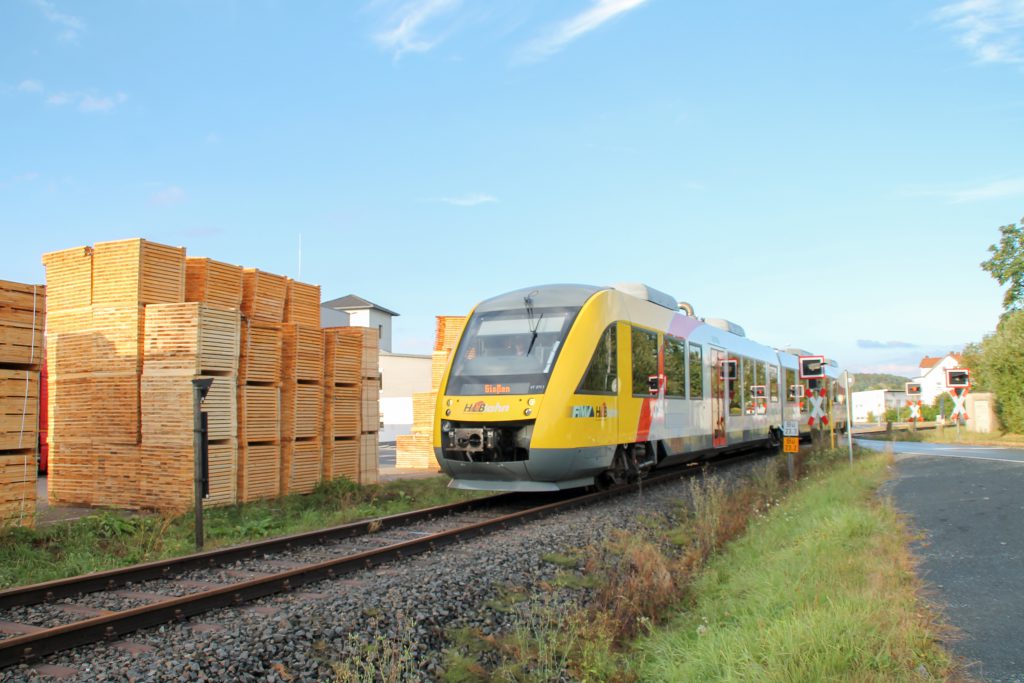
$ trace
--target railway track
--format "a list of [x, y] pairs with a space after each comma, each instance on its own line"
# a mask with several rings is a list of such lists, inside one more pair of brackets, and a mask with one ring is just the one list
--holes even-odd
[[[115, 641], [134, 631], [186, 619], [218, 608], [233, 607], [276, 593], [296, 592], [303, 586], [324, 580], [330, 580], [531, 522], [545, 516], [637, 490], [637, 485], [626, 485], [605, 491], [542, 497], [505, 494], [227, 548], [182, 557], [0, 591], [0, 669], [21, 663], [32, 664], [47, 655], [99, 641]], [[645, 479], [640, 486], [651, 486], [700, 469], [691, 465], [665, 470]], [[752, 457], [749, 452], [714, 461], [715, 468]]]

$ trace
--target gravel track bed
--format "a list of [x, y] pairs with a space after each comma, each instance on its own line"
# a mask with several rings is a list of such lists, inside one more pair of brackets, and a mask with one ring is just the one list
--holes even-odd
[[[143, 592], [172, 598], [193, 594], [212, 588], [186, 583], [190, 582], [218, 584], [224, 586], [243, 581], [243, 573], [262, 574], [274, 574], [288, 568], [286, 563], [313, 564], [328, 561], [394, 544], [519, 511], [522, 507], [499, 506], [488, 513], [477, 511], [447, 515], [433, 519], [386, 527], [374, 533], [333, 541], [320, 545], [307, 546], [237, 561], [231, 564], [213, 568], [192, 570], [172, 578], [129, 583], [112, 592], [95, 592], [63, 599], [56, 602], [14, 607], [0, 610], [0, 622], [11, 622], [46, 628], [74, 623], [93, 615], [70, 612], [63, 607], [72, 605], [113, 612], [152, 604], [158, 600], [147, 596], [131, 596], [123, 593]], [[16, 635], [0, 633], [0, 641]]]
[[[644, 518], [667, 513], [688, 497], [688, 478], [670, 484], [645, 487], [642, 494], [626, 494], [609, 501], [560, 514], [383, 567], [353, 573], [344, 579], [309, 584], [294, 594], [270, 596], [241, 607], [214, 611], [183, 622], [132, 633], [127, 639], [152, 648], [136, 655], [112, 644], [98, 644], [44, 658], [42, 663], [69, 667], [79, 672], [67, 681], [333, 681], [331, 664], [359, 655], [377, 635], [406, 643], [405, 648], [415, 654], [419, 674], [407, 680], [436, 681], [440, 675], [448, 629], [470, 626], [488, 634], [501, 632], [513, 623], [513, 617], [489, 604], [510, 585], [531, 595], [541, 595], [541, 585], [552, 581], [560, 568], [542, 560], [541, 556], [599, 544], [615, 530], [640, 530]], [[26, 665], [0, 670], [0, 683], [49, 680]], [[716, 471], [729, 485], [742, 480], [757, 460], [740, 462]], [[585, 599], [586, 591], [556, 591], [545, 598], [560, 604]]]

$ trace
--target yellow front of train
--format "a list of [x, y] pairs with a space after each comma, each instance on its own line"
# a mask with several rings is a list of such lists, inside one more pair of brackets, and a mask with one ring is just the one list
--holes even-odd
[[[551, 491], [590, 485], [596, 476], [608, 468], [614, 454], [617, 424], [614, 392], [573, 403], [572, 398], [607, 325], [609, 313], [601, 303], [602, 288], [582, 285], [548, 285], [507, 293], [482, 302], [471, 313], [442, 380], [435, 412], [434, 449], [440, 468], [452, 477], [451, 487], [485, 490]], [[609, 362], [615, 363], [614, 349], [609, 350]], [[574, 410], [587, 420], [572, 419]]]

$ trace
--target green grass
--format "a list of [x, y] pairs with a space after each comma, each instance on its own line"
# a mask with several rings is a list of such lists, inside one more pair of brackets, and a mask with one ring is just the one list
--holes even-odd
[[715, 556], [690, 587], [690, 601], [671, 622], [636, 643], [640, 681], [730, 680], [735, 681], [888, 681], [919, 680], [925, 669], [931, 678], [942, 679], [951, 673], [951, 658], [934, 643], [940, 630], [919, 598], [919, 586], [906, 550], [907, 535], [893, 508], [874, 499], [876, 489], [887, 476], [885, 456], [862, 457], [855, 468], [838, 466], [830, 475], [814, 477], [766, 515], [752, 523], [746, 534]]
[[[14, 528], [0, 529], [0, 588], [28, 584], [194, 553], [194, 522], [191, 514], [174, 517], [147, 515], [127, 516], [108, 510], [77, 520], [57, 523], [36, 529]], [[205, 548], [210, 549], [272, 536], [286, 535], [478, 497], [485, 494], [448, 489], [446, 476], [426, 479], [404, 480], [362, 487], [343, 479], [321, 483], [312, 494], [287, 496], [274, 500], [206, 510], [204, 514]]]

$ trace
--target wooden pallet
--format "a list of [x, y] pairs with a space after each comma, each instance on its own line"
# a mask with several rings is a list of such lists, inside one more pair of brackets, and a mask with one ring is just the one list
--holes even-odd
[[287, 277], [273, 274], [253, 268], [244, 268], [243, 273], [243, 293], [241, 309], [243, 314], [248, 318], [254, 321], [281, 323], [284, 319], [284, 311], [287, 289]]
[[418, 392], [413, 394], [413, 418], [412, 433], [420, 433], [433, 434], [434, 420], [437, 397], [436, 392]]
[[84, 436], [111, 444], [134, 445], [139, 443], [140, 433], [140, 376], [133, 372], [123, 373], [114, 372], [106, 373], [95, 372], [68, 376], [50, 376], [48, 390], [49, 397], [48, 428], [50, 444], [59, 443], [67, 439], [76, 439]]
[[263, 323], [243, 318], [240, 331], [239, 368], [239, 382], [277, 383], [281, 381], [282, 341], [281, 324]]
[[136, 238], [125, 240], [98, 243], [93, 246], [92, 269], [92, 303], [97, 305], [126, 306], [141, 304], [176, 303], [185, 302], [185, 248], [173, 247]]
[[324, 442], [323, 464], [322, 477], [327, 480], [332, 480], [344, 477], [353, 482], [359, 482], [360, 466], [360, 455], [361, 437], [342, 439], [333, 439]]
[[47, 318], [47, 362], [50, 375], [58, 377], [63, 374], [84, 373], [100, 370], [107, 372], [140, 372], [142, 367], [145, 312], [141, 305], [118, 307], [96, 306], [52, 312]]
[[322, 469], [322, 450], [319, 438], [284, 442], [282, 446], [281, 483], [282, 494], [310, 493], [320, 481]]
[[29, 366], [38, 366], [43, 361], [43, 332], [45, 327], [46, 311], [45, 287], [41, 285], [29, 285], [0, 280], [0, 364], [13, 364]]
[[328, 328], [323, 330], [324, 344], [324, 381], [326, 385], [345, 384], [353, 385], [360, 383], [362, 376], [362, 366], [363, 346], [360, 338], [353, 336], [340, 334], [339, 328]]
[[281, 385], [281, 439], [285, 441], [294, 439], [315, 438], [319, 439], [321, 435], [324, 406], [324, 388], [317, 384], [300, 384], [284, 381]]
[[327, 407], [331, 412], [331, 432], [328, 436], [335, 439], [342, 438], [357, 438], [361, 433], [361, 418], [362, 410], [360, 386], [336, 386], [334, 390], [333, 400], [331, 405]]
[[286, 322], [282, 327], [282, 360], [281, 365], [282, 381], [305, 381], [317, 383], [322, 382], [324, 371], [324, 338], [320, 328]]
[[432, 434], [415, 433], [408, 435], [400, 435], [396, 437], [396, 469], [438, 469], [438, 464], [433, 449]]
[[88, 440], [80, 442], [64, 442], [51, 445], [47, 486], [49, 502], [53, 504], [118, 507], [122, 509], [137, 509], [145, 506], [145, 497], [140, 487], [141, 447], [137, 445], [114, 445]]
[[466, 316], [437, 316], [436, 321], [435, 340], [434, 351], [450, 351], [455, 348], [462, 333], [466, 320]]
[[229, 264], [203, 257], [186, 257], [185, 302], [201, 302], [233, 309], [240, 309], [242, 302], [242, 290], [243, 270], [241, 266]]
[[42, 260], [46, 270], [47, 286], [49, 290], [47, 303], [49, 311], [80, 308], [92, 305], [92, 248], [85, 246], [44, 254]]
[[237, 310], [200, 303], [148, 305], [145, 312], [144, 363], [145, 372], [162, 371], [185, 371], [195, 373], [222, 373], [235, 374], [238, 369], [240, 334], [240, 317]]
[[210, 440], [235, 439], [238, 431], [237, 383], [235, 375], [200, 375], [189, 371], [151, 370], [147, 367], [141, 378], [141, 431], [143, 444], [172, 445], [192, 445], [194, 438], [193, 379], [213, 379], [212, 384], [201, 408], [208, 416], [208, 435]]
[[281, 461], [280, 444], [276, 442], [270, 443], [259, 443], [239, 444], [238, 453], [238, 471], [237, 494], [239, 503], [277, 497], [280, 493], [280, 471]]
[[360, 465], [359, 483], [365, 485], [374, 485], [379, 483], [379, 438], [378, 434], [375, 430], [374, 432], [364, 433], [360, 435], [360, 453], [359, 457]]
[[0, 452], [0, 529], [7, 525], [33, 526], [36, 504], [36, 459], [34, 449], [25, 449], [18, 452]]
[[313, 285], [299, 282], [288, 278], [283, 322], [305, 325], [320, 329], [320, 303], [321, 289], [319, 285]]
[[277, 441], [280, 437], [281, 408], [279, 387], [275, 385], [240, 385], [237, 390], [238, 412], [238, 436], [240, 443], [259, 441]]
[[448, 360], [450, 356], [450, 352], [446, 351], [436, 351], [432, 353], [431, 368], [431, 390], [436, 392], [440, 390], [441, 384], [443, 380], [444, 374], [447, 368]]
[[353, 337], [359, 340], [362, 348], [361, 355], [361, 376], [365, 378], [376, 378], [380, 377], [379, 362], [379, 333], [376, 329], [359, 327], [335, 327], [326, 329], [336, 330], [339, 335]]
[[380, 379], [364, 379], [361, 385], [360, 401], [361, 417], [361, 430], [365, 432], [370, 430], [377, 431], [380, 425], [380, 410], [379, 406], [380, 384]]
[[[140, 473], [140, 489], [143, 506], [164, 512], [179, 512], [194, 507], [194, 490], [195, 454], [192, 444], [150, 444], [142, 445], [142, 461]], [[237, 443], [234, 438], [210, 443], [208, 449], [209, 496], [203, 499], [204, 508], [234, 504], [237, 500]]]
[[0, 367], [0, 450], [35, 448], [38, 438], [39, 406], [39, 372], [34, 370], [22, 370], [8, 369]]

